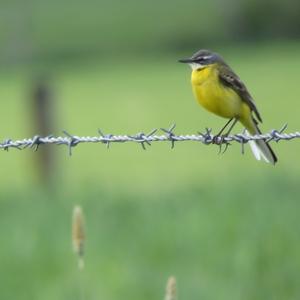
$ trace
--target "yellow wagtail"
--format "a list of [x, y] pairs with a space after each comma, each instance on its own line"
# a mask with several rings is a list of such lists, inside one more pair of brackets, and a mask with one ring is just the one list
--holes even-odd
[[[192, 69], [191, 81], [194, 94], [198, 101], [204, 108], [213, 113], [222, 117], [230, 119], [218, 134], [221, 135], [225, 128], [233, 121], [231, 126], [226, 135], [227, 136], [238, 120], [239, 120], [251, 135], [259, 134], [261, 133], [258, 127], [258, 121], [262, 122], [261, 117], [253, 100], [245, 85], [240, 79], [218, 54], [207, 50], [200, 50], [189, 58], [179, 60], [179, 62], [188, 63]], [[253, 154], [258, 161], [262, 158], [273, 165], [277, 162], [277, 158], [273, 151], [267, 142], [263, 140], [249, 141]]]

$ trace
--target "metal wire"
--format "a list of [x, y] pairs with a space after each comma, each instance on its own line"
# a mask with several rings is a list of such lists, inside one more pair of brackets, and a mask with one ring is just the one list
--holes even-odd
[[212, 144], [220, 146], [225, 145], [225, 152], [230, 142], [236, 142], [242, 144], [242, 152], [244, 144], [245, 144], [251, 140], [265, 140], [269, 142], [271, 141], [290, 140], [300, 138], [300, 132], [288, 133], [284, 133], [284, 132], [288, 125], [285, 125], [279, 130], [274, 129], [267, 133], [256, 135], [250, 135], [245, 132], [238, 134], [226, 136], [217, 136], [212, 134], [212, 130], [207, 128], [204, 133], [179, 135], [174, 133], [175, 123], [168, 129], [161, 128], [162, 135], [157, 135], [157, 129], [153, 130], [147, 134], [141, 132], [135, 135], [121, 135], [105, 134], [100, 130], [98, 130], [98, 136], [75, 136], [63, 130], [64, 136], [51, 136], [42, 137], [37, 135], [31, 138], [27, 138], [19, 140], [5, 139], [0, 145], [0, 149], [8, 150], [11, 148], [22, 150], [26, 148], [34, 148], [35, 152], [41, 145], [49, 144], [62, 145], [66, 145], [69, 150], [69, 155], [71, 155], [74, 147], [81, 143], [102, 143], [109, 147], [113, 143], [120, 143], [131, 142], [140, 144], [144, 150], [154, 142], [168, 142], [171, 144], [171, 148], [174, 148], [176, 142], [185, 142], [190, 141], [199, 142], [207, 145]]

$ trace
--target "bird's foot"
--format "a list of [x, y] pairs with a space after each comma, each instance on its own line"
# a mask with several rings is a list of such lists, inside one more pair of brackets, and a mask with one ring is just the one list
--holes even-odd
[[226, 139], [228, 136], [228, 134], [223, 134], [225, 135], [217, 135], [213, 137], [212, 142], [214, 144], [215, 144], [219, 146], [219, 150], [218, 154], [224, 154], [227, 150], [231, 143], [226, 140]]

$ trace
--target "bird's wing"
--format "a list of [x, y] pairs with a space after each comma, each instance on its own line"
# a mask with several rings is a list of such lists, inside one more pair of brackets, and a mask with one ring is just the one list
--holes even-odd
[[226, 86], [232, 88], [241, 98], [244, 102], [248, 104], [250, 108], [255, 114], [257, 118], [261, 123], [262, 121], [261, 117], [253, 100], [245, 85], [244, 84], [236, 74], [231, 70], [229, 66], [225, 65], [219, 69], [219, 76], [221, 83], [222, 83]]

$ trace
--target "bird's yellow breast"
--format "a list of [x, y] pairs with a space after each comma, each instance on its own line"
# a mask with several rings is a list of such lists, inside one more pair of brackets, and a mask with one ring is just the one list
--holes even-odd
[[248, 113], [248, 106], [243, 102], [238, 94], [232, 89], [223, 85], [219, 80], [217, 64], [213, 64], [205, 67], [205, 68], [192, 71], [192, 75], [191, 80], [194, 94], [197, 100], [205, 109], [218, 115], [225, 118], [241, 117], [246, 113]]

